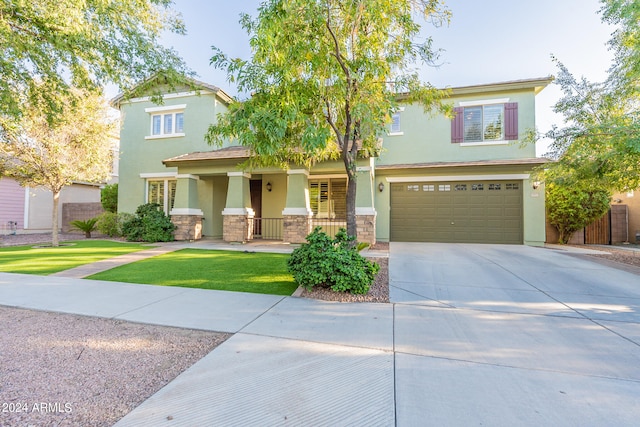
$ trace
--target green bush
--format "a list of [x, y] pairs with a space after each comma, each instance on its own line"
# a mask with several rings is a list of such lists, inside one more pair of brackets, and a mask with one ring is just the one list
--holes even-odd
[[86, 238], [91, 238], [91, 232], [95, 231], [96, 229], [97, 218], [93, 218], [86, 220], [75, 220], [70, 222], [70, 224], [73, 228], [84, 232]]
[[110, 237], [119, 237], [123, 235], [122, 227], [125, 222], [135, 217], [134, 215], [127, 213], [104, 212], [97, 217], [97, 222], [96, 226], [100, 233], [104, 234]]
[[337, 292], [349, 292], [353, 294], [366, 294], [374, 280], [380, 268], [378, 264], [370, 261], [359, 254], [357, 247], [353, 245], [354, 237], [347, 236], [345, 229], [341, 229], [333, 239], [321, 231], [321, 227], [316, 227], [313, 232], [306, 237], [307, 243], [302, 244], [299, 248], [295, 249], [288, 261], [288, 269], [298, 284], [310, 291], [314, 286], [328, 287]]
[[135, 216], [122, 224], [122, 233], [128, 241], [161, 242], [174, 241], [173, 231], [176, 229], [168, 216], [164, 214], [159, 204], [153, 203], [140, 205], [135, 212]]
[[550, 224], [558, 229], [559, 239], [558, 243], [567, 244], [574, 233], [605, 215], [610, 208], [610, 190], [589, 182], [566, 184], [548, 183], [546, 187], [546, 198], [547, 218]]
[[102, 206], [105, 211], [114, 213], [117, 212], [118, 196], [118, 184], [110, 184], [101, 189], [101, 202]]

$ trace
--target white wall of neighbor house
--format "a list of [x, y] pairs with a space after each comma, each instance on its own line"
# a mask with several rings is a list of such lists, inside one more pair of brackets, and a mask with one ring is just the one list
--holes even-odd
[[[25, 232], [47, 232], [51, 231], [52, 225], [53, 199], [51, 191], [42, 188], [29, 188], [27, 194], [27, 199], [25, 203]], [[87, 203], [100, 202], [100, 187], [96, 185], [75, 184], [66, 187], [61, 191], [58, 215], [58, 222], [61, 227], [62, 221], [62, 205], [65, 203]]]

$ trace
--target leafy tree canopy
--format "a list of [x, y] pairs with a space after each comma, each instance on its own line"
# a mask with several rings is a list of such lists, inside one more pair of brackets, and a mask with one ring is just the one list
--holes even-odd
[[157, 41], [164, 30], [181, 34], [185, 32], [183, 22], [170, 10], [171, 0], [143, 0], [121, 1], [86, 0], [3, 0], [0, 5], [0, 114], [16, 117], [23, 113], [22, 95], [26, 94], [32, 106], [36, 104], [48, 112], [49, 121], [55, 117], [70, 100], [71, 86], [87, 90], [97, 90], [110, 81], [125, 90], [162, 69], [169, 74], [185, 73], [182, 62], [174, 51], [161, 47]]
[[431, 39], [416, 43], [421, 28], [414, 18], [423, 18], [437, 25], [448, 22], [449, 14], [438, 0], [268, 0], [263, 2], [255, 19], [246, 14], [241, 16], [241, 24], [250, 36], [252, 60], [232, 59], [215, 47], [212, 65], [227, 70], [229, 81], [236, 83], [240, 92], [252, 94], [246, 101], [232, 103], [227, 113], [210, 127], [206, 139], [213, 144], [221, 144], [229, 138], [235, 138], [241, 144], [250, 148], [254, 155], [248, 165], [276, 165], [286, 168], [290, 163], [308, 165], [320, 160], [342, 158], [348, 177], [347, 204], [347, 227], [349, 235], [355, 235], [355, 172], [358, 153], [367, 156], [379, 152], [379, 137], [385, 129], [396, 106], [399, 93], [405, 93], [406, 102], [419, 102], [430, 108], [447, 94], [419, 81], [413, 67], [418, 60], [433, 64], [439, 54], [431, 48]]
[[31, 103], [29, 98], [23, 97], [22, 116], [18, 122], [9, 118], [0, 116], [0, 169], [6, 175], [18, 181], [21, 185], [33, 187], [44, 187], [53, 193], [53, 244], [57, 247], [58, 217], [57, 213], [59, 196], [62, 189], [75, 182], [101, 183], [107, 180], [111, 171], [112, 161], [113, 135], [117, 128], [117, 123], [108, 117], [109, 107], [104, 99], [97, 94], [73, 88], [71, 93], [64, 100], [75, 99], [74, 109], [65, 108], [54, 124], [50, 122], [47, 112], [39, 108], [41, 99]]

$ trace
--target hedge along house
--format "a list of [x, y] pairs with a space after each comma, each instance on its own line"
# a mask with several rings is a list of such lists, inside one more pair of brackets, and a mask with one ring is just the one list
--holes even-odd
[[[553, 80], [548, 77], [483, 85], [453, 88], [450, 97], [456, 113], [453, 119], [437, 114], [426, 114], [420, 105], [403, 105], [394, 115], [388, 133], [382, 136], [382, 148], [378, 157], [362, 158], [358, 161], [358, 178], [356, 208], [359, 241], [398, 241], [501, 243], [541, 245], [545, 242], [544, 188], [530, 179], [531, 169], [547, 161], [536, 157], [534, 144], [522, 145], [520, 140], [525, 131], [535, 127], [535, 96]], [[198, 239], [204, 236], [239, 242], [260, 238], [278, 239], [293, 243], [302, 242], [315, 225], [332, 228], [346, 225], [346, 176], [342, 162], [321, 162], [308, 169], [291, 164], [288, 170], [265, 168], [242, 170], [240, 166], [251, 156], [247, 148], [228, 143], [221, 148], [210, 147], [204, 140], [206, 130], [232, 99], [217, 87], [189, 79], [189, 87], [165, 93], [162, 106], [155, 104], [143, 93], [132, 99], [116, 98], [114, 103], [122, 112], [119, 211], [132, 212], [142, 203], [158, 202], [177, 225], [176, 240]]]

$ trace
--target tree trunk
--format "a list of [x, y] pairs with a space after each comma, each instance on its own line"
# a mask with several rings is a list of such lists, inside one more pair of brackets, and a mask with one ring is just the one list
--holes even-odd
[[347, 188], [346, 201], [347, 219], [346, 217], [347, 225], [347, 234], [350, 236], [355, 236], [357, 239], [356, 208], [356, 199], [357, 177], [355, 173], [349, 172], [347, 175]]
[[53, 201], [52, 224], [52, 247], [59, 247], [58, 225], [59, 227], [58, 220], [58, 213], [59, 203], [60, 191], [52, 191], [53, 197]]

